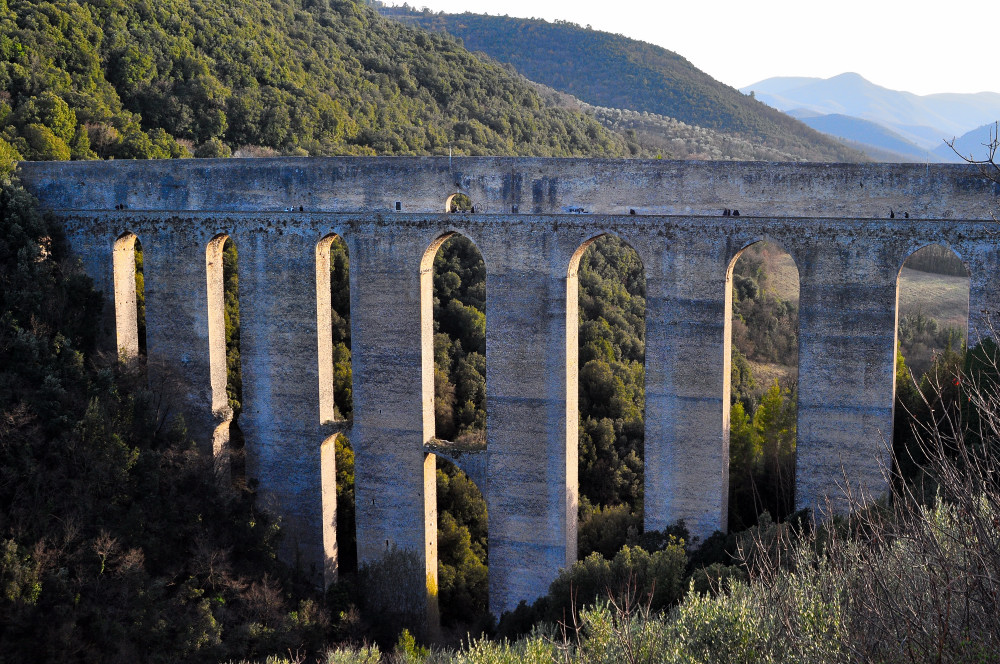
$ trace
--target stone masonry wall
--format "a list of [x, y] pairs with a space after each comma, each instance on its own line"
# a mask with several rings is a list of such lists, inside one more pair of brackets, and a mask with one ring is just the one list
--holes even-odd
[[[645, 509], [646, 528], [661, 528], [683, 517], [695, 536], [726, 528], [728, 469], [729, 283], [733, 261], [746, 246], [764, 239], [777, 243], [794, 257], [801, 276], [797, 496], [802, 507], [843, 506], [842, 482], [878, 495], [892, 426], [897, 276], [906, 256], [929, 243], [950, 245], [966, 263], [971, 273], [970, 338], [990, 333], [988, 315], [1000, 309], [1000, 243], [995, 220], [1000, 190], [966, 166], [793, 164], [485, 158], [284, 159], [23, 163], [19, 174], [29, 189], [63, 221], [71, 246], [114, 308], [114, 245], [124, 233], [135, 233], [144, 249], [150, 383], [177, 406], [207, 453], [220, 453], [230, 418], [218, 356], [218, 286], [210, 245], [223, 234], [235, 240], [239, 257], [245, 431], [248, 472], [258, 480], [262, 502], [283, 519], [286, 558], [323, 581], [336, 573], [335, 502], [329, 500], [332, 456], [322, 444], [338, 431], [347, 431], [356, 454], [357, 539], [360, 562], [372, 562], [393, 547], [415, 552], [426, 576], [410, 582], [436, 589], [435, 457], [423, 446], [433, 437], [432, 380], [427, 378], [428, 280], [420, 278], [442, 237], [461, 232], [478, 245], [487, 269], [487, 446], [483, 487], [489, 510], [491, 611], [498, 613], [544, 593], [560, 568], [576, 560], [577, 468], [576, 263], [585, 243], [604, 233], [614, 233], [634, 247], [644, 264], [647, 286]], [[320, 386], [317, 245], [333, 233], [346, 240], [351, 266], [354, 421], [328, 422], [329, 388]], [[443, 215], [444, 201], [456, 191], [470, 195], [475, 214]], [[114, 311], [108, 311], [106, 333], [117, 346]], [[721, 217], [723, 208], [740, 209], [741, 217]]]

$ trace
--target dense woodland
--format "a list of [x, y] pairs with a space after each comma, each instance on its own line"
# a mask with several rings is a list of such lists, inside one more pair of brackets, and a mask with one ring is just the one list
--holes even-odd
[[26, 159], [147, 158], [244, 155], [441, 154], [451, 147], [456, 154], [591, 155], [627, 156], [639, 148], [584, 115], [546, 106], [528, 84], [496, 64], [477, 59], [452, 37], [428, 33], [382, 18], [364, 4], [349, 0], [277, 1], [233, 4], [217, 0], [34, 2], [0, 2], [0, 139]]

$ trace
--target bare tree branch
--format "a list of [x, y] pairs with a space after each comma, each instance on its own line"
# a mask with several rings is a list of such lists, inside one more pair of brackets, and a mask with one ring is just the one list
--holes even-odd
[[978, 159], [971, 153], [967, 156], [961, 153], [955, 146], [956, 139], [954, 138], [950, 141], [944, 141], [963, 161], [978, 167], [983, 176], [996, 183], [1000, 183], [1000, 164], [997, 160], [997, 154], [1000, 147], [1000, 120], [990, 130], [990, 137], [987, 143], [982, 144], [987, 150], [987, 157], [983, 159]]

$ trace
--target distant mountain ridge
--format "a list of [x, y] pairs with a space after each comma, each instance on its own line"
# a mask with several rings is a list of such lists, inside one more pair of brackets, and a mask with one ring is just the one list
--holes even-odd
[[977, 159], [982, 159], [988, 156], [988, 145], [996, 140], [1000, 126], [995, 122], [978, 127], [955, 139], [951, 145], [943, 144], [934, 149], [935, 154], [953, 160], [956, 156], [967, 157], [973, 157]]
[[749, 138], [760, 143], [766, 148], [795, 158], [822, 161], [864, 161], [863, 155], [705, 74], [680, 55], [658, 46], [614, 34], [588, 29], [569, 22], [470, 14], [448, 14], [372, 4], [381, 14], [431, 30], [446, 32], [461, 39], [468, 50], [481, 51], [493, 59], [512, 66], [528, 79], [569, 94], [593, 106], [659, 114], [690, 125]]
[[[757, 99], [777, 109], [801, 117], [804, 111], [810, 111], [817, 116], [847, 116], [876, 123], [898, 135], [902, 139], [932, 153], [929, 158], [950, 161], [956, 160], [943, 142], [1000, 119], [1000, 93], [984, 92], [973, 94], [948, 93], [921, 95], [889, 89], [872, 83], [856, 73], [846, 73], [826, 79], [803, 77], [773, 77], [744, 87], [740, 90], [747, 93], [752, 91]], [[862, 134], [842, 137], [866, 142]], [[868, 130], [859, 124], [855, 129], [862, 133]], [[817, 121], [813, 120], [807, 124], [816, 127]]]
[[880, 160], [898, 161], [922, 163], [939, 161], [942, 157], [909, 141], [889, 128], [875, 122], [842, 114], [833, 114], [819, 115], [814, 112], [801, 109], [795, 109], [787, 112], [818, 131], [849, 141], [855, 142], [865, 147], [870, 155], [877, 159], [873, 149], [885, 151]]

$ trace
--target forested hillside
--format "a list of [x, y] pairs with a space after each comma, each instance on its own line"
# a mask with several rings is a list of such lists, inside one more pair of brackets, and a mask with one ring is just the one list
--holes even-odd
[[760, 143], [763, 147], [814, 161], [867, 161], [862, 154], [780, 112], [711, 78], [678, 54], [651, 44], [579, 26], [569, 22], [482, 15], [466, 13], [453, 15], [395, 7], [378, 6], [382, 14], [438, 32], [445, 32], [462, 39], [466, 47], [512, 66], [529, 79], [574, 96], [596, 106], [659, 114], [688, 124], [736, 135]]
[[429, 33], [382, 18], [365, 4], [349, 0], [282, 0], [234, 3], [212, 0], [30, 2], [26, 0], [0, 1], [0, 138], [26, 159], [147, 158], [279, 154], [444, 154], [451, 147], [455, 154], [567, 156], [574, 155], [628, 156], [639, 149], [580, 113], [547, 107], [531, 87], [496, 64], [477, 59], [450, 36]]

